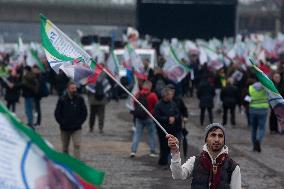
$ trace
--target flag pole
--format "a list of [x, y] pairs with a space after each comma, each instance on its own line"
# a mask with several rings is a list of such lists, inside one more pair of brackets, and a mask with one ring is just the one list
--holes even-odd
[[[54, 50], [53, 46], [52, 49], [50, 46], [52, 45], [46, 33], [45, 28], [46, 22], [48, 22], [50, 26], [52, 24], [53, 26], [57, 31], [61, 35], [68, 41], [73, 49], [74, 50], [79, 51], [79, 54], [83, 55], [83, 59], [85, 59], [89, 61], [89, 57], [91, 60], [90, 67], [91, 71], [95, 69], [95, 66], [99, 66], [105, 73], [123, 89], [135, 102], [139, 104], [142, 108], [153, 120], [166, 135], [168, 135], [168, 133], [164, 128], [154, 117], [135, 97], [132, 93], [131, 93], [118, 81], [116, 79], [109, 71], [94, 61], [88, 54], [85, 50], [84, 50], [72, 40], [64, 33], [47, 19], [42, 15], [40, 15], [41, 19], [41, 34], [43, 45], [45, 49], [47, 52], [54, 51]], [[72, 58], [67, 56], [62, 53], [55, 52], [59, 53], [57, 55], [64, 57], [64, 59], [71, 60], [69, 59], [74, 59], [74, 57]]]
[[[99, 68], [103, 70], [107, 75], [121, 87], [133, 100], [141, 107], [158, 126], [165, 134], [166, 135], [170, 134], [165, 130], [165, 129], [152, 114], [148, 111], [146, 107], [141, 104], [136, 97], [123, 86], [109, 71], [102, 66], [98, 64], [97, 64]], [[177, 149], [179, 149], [179, 145], [177, 143], [176, 145]]]
[[141, 105], [141, 107], [153, 120], [166, 135], [168, 135], [168, 133], [164, 128], [148, 110], [140, 103], [134, 95], [130, 92], [118, 81], [116, 79], [109, 71], [100, 65], [98, 64], [107, 75], [121, 87], [135, 102], [139, 104], [140, 107]]

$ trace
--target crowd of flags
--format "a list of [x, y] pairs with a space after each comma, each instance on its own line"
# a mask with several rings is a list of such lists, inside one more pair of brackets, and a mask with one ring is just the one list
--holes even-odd
[[[23, 41], [20, 37], [14, 53], [10, 58], [10, 66], [13, 67], [22, 62], [23, 62], [25, 55], [27, 64], [31, 66], [37, 65], [43, 73], [47, 67], [42, 61], [44, 53], [51, 68], [58, 74], [60, 69], [69, 77], [80, 84], [85, 85], [87, 90], [92, 93], [95, 93], [95, 86], [97, 81], [100, 76], [110, 74], [118, 83], [120, 78], [119, 72], [121, 66], [134, 74], [134, 86], [131, 92], [134, 95], [139, 89], [137, 79], [147, 79], [147, 74], [144, 69], [143, 60], [134, 50], [141, 44], [148, 47], [150, 43], [146, 39], [143, 43], [139, 42], [137, 30], [132, 30], [124, 49], [123, 61], [119, 62], [112, 48], [110, 49], [109, 56], [105, 64], [102, 60], [105, 58], [96, 58], [92, 56], [98, 52], [88, 53], [71, 39], [47, 18], [41, 15], [41, 21], [40, 25], [41, 31], [42, 45], [34, 43], [24, 47]], [[213, 71], [221, 68], [234, 62], [253, 67], [258, 78], [265, 88], [269, 97], [269, 102], [281, 124], [284, 125], [284, 101], [270, 79], [258, 68], [256, 63], [253, 58], [259, 61], [265, 61], [268, 59], [277, 59], [278, 55], [284, 52], [284, 34], [279, 34], [274, 38], [268, 35], [253, 35], [243, 38], [238, 35], [234, 41], [231, 37], [223, 40], [213, 39], [206, 41], [198, 39], [194, 41], [188, 40], [180, 41], [176, 39], [172, 39], [171, 41], [165, 40], [160, 44], [160, 54], [164, 57], [165, 61], [163, 68], [164, 75], [173, 82], [178, 83], [190, 73], [194, 78], [190, 63], [190, 55], [198, 56], [201, 65], [206, 63], [211, 67]], [[25, 126], [5, 108], [3, 104], [0, 104], [0, 121], [15, 138], [19, 138], [20, 143], [16, 146], [22, 153], [23, 158], [28, 158], [27, 154], [29, 151], [39, 164], [37, 177], [40, 178], [48, 173], [49, 168], [56, 170], [63, 174], [68, 181], [80, 188], [95, 188], [102, 184], [104, 176], [103, 172], [96, 170], [69, 156], [57, 152], [37, 134]], [[12, 172], [18, 180], [18, 187], [32, 188], [36, 182], [32, 182], [26, 178], [25, 171], [21, 170], [21, 174], [16, 168]], [[109, 83], [106, 77], [102, 80], [106, 92], [112, 88]], [[127, 105], [128, 109], [133, 109], [133, 99], [129, 98]], [[8, 181], [5, 186], [13, 187], [15, 183]], [[0, 181], [6, 172], [2, 169], [0, 172]], [[5, 83], [5, 76], [1, 78]], [[0, 139], [5, 137], [0, 134]], [[15, 161], [21, 162], [16, 157]], [[94, 51], [99, 51], [96, 47]], [[1, 133], [5, 130], [1, 129]], [[22, 175], [21, 179], [18, 175]], [[235, 77], [239, 76], [237, 73]]]

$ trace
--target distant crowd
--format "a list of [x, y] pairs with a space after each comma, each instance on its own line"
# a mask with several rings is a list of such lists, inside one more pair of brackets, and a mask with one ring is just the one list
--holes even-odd
[[[233, 126], [238, 124], [235, 115], [236, 108], [246, 113], [248, 127], [252, 128], [252, 141], [255, 151], [260, 151], [260, 144], [263, 139], [265, 131], [265, 123], [269, 108], [264, 90], [258, 82], [250, 67], [238, 59], [232, 59], [229, 64], [224, 62], [221, 67], [212, 66], [212, 61], [200, 62], [200, 51], [192, 50], [187, 53], [185, 58], [181, 58], [181, 63], [187, 66], [191, 71], [179, 82], [169, 79], [162, 68], [166, 61], [166, 57], [159, 53], [156, 67], [152, 68], [148, 59], [143, 59], [143, 73], [146, 77], [141, 78], [132, 73], [119, 78], [120, 82], [139, 99], [166, 129], [170, 133], [181, 139], [184, 132], [184, 125], [188, 119], [188, 112], [182, 97], [195, 97], [199, 99], [200, 117], [200, 125], [204, 126], [205, 114], [207, 110], [210, 124], [214, 122], [214, 112], [222, 114], [222, 123], [225, 127], [229, 124]], [[62, 135], [64, 152], [68, 152], [69, 139], [74, 133], [69, 131], [80, 130], [87, 116], [84, 105], [79, 113], [76, 108], [72, 113], [73, 93], [77, 96], [84, 93], [88, 94], [88, 103], [90, 107], [90, 114], [88, 123], [90, 132], [94, 131], [96, 117], [98, 118], [99, 132], [103, 134], [105, 111], [105, 106], [111, 100], [127, 99], [128, 95], [113, 81], [104, 74], [100, 76], [93, 91], [87, 90], [85, 86], [72, 82], [62, 70], [57, 75], [50, 67], [46, 59], [43, 59], [44, 71], [36, 64], [30, 66], [25, 57], [22, 63], [12, 66], [9, 60], [9, 54], [4, 54], [0, 63], [1, 87], [0, 93], [4, 98], [9, 109], [14, 113], [21, 95], [24, 99], [24, 103], [27, 123], [31, 128], [41, 125], [41, 99], [54, 94], [58, 95], [58, 99], [55, 116], [61, 130], [70, 132], [66, 135]], [[157, 131], [160, 144], [160, 165], [166, 164], [169, 151], [163, 133], [159, 128], [153, 127], [153, 120], [141, 112], [135, 103], [131, 102], [133, 106], [130, 110], [133, 116], [135, 128], [131, 150], [131, 157], [135, 157], [144, 127], [149, 129], [150, 154], [155, 157], [156, 153], [155, 137]], [[284, 58], [280, 53], [279, 56], [258, 60], [258, 67], [271, 78], [281, 95], [284, 95]], [[284, 133], [284, 128], [279, 127], [275, 114], [270, 110], [269, 127], [271, 134]], [[74, 118], [77, 114], [83, 118], [77, 123]], [[105, 79], [110, 86], [109, 90], [105, 90]], [[134, 91], [136, 80], [139, 90]], [[228, 118], [228, 111], [230, 114], [230, 124]], [[62, 116], [67, 118], [62, 120]]]

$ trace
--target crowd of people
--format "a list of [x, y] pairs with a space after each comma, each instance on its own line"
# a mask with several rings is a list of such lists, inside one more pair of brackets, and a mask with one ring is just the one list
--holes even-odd
[[[269, 115], [268, 121], [270, 134], [284, 134], [284, 130], [278, 122], [275, 114], [269, 107], [267, 94], [262, 86], [258, 81], [252, 69], [239, 59], [231, 59], [230, 64], [224, 63], [220, 68], [212, 67], [212, 62], [201, 62], [199, 51], [188, 51], [187, 58], [179, 61], [191, 70], [180, 82], [173, 81], [164, 73], [163, 66], [167, 60], [159, 53], [156, 67], [151, 68], [148, 59], [143, 59], [143, 73], [146, 77], [141, 78], [134, 75], [121, 77], [120, 81], [129, 91], [134, 91], [136, 79], [138, 84], [138, 90], [134, 95], [139, 101], [159, 122], [169, 134], [166, 141], [164, 132], [143, 109], [139, 104], [133, 101], [133, 107], [130, 111], [133, 117], [134, 130], [133, 134], [130, 157], [135, 158], [145, 127], [148, 131], [149, 156], [154, 157], [159, 156], [158, 164], [167, 168], [170, 163], [174, 178], [186, 178], [188, 173], [199, 177], [199, 167], [195, 167], [194, 161], [201, 163], [208, 163], [212, 155], [218, 160], [219, 154], [214, 153], [212, 141], [216, 139], [219, 146], [217, 151], [229, 161], [220, 160], [220, 164], [230, 166], [231, 171], [227, 176], [234, 178], [231, 182], [238, 188], [240, 184], [240, 170], [237, 164], [227, 157], [227, 146], [225, 146], [225, 128], [229, 125], [237, 128], [236, 111], [245, 112], [247, 126], [251, 131], [252, 151], [261, 152], [261, 144], [265, 135], [266, 121]], [[98, 117], [98, 133], [104, 133], [105, 106], [111, 99], [118, 100], [126, 97], [124, 92], [109, 78], [104, 73], [97, 79], [94, 92], [83, 86], [70, 80], [61, 69], [57, 75], [44, 59], [45, 72], [37, 65], [30, 66], [25, 58], [21, 64], [11, 67], [9, 61], [9, 54], [0, 61], [1, 87], [1, 93], [7, 104], [7, 108], [14, 112], [21, 96], [23, 97], [27, 124], [30, 128], [34, 128], [41, 125], [41, 99], [50, 95], [58, 94], [58, 99], [54, 115], [60, 128], [63, 152], [69, 153], [69, 143], [72, 138], [74, 146], [74, 156], [80, 159], [81, 133], [82, 125], [86, 121], [88, 113], [86, 104], [81, 94], [87, 93], [89, 109], [89, 132], [94, 132], [96, 119]], [[205, 139], [206, 144], [203, 148], [202, 154], [195, 159], [190, 159], [181, 169], [178, 146], [183, 139], [185, 126], [188, 121], [188, 112], [184, 97], [194, 97], [198, 99], [200, 112], [200, 127], [206, 125], [205, 116], [207, 111], [209, 123]], [[275, 59], [258, 60], [258, 67], [270, 77], [280, 94], [284, 95], [284, 56], [280, 54]], [[211, 181], [217, 185], [222, 184], [226, 188], [230, 180], [220, 180], [220, 173], [217, 169], [219, 179]], [[216, 125], [213, 118], [217, 114], [222, 115], [222, 123]], [[104, 90], [104, 83], [106, 79], [111, 86], [111, 90]], [[193, 185], [201, 185], [201, 180], [195, 179]], [[212, 168], [208, 164], [210, 171]], [[227, 120], [230, 115], [230, 121]]]
[[[207, 63], [200, 63], [199, 51], [189, 51], [188, 58], [181, 61], [192, 70], [178, 83], [169, 79], [164, 73], [162, 69], [167, 60], [161, 55], [159, 55], [157, 65], [154, 69], [150, 67], [148, 58], [143, 60], [144, 72], [148, 79], [138, 77], [138, 84], [142, 94], [147, 94], [149, 90], [155, 94], [155, 98], [151, 95], [150, 102], [146, 104], [150, 106], [149, 110], [153, 115], [158, 114], [157, 118], [164, 125], [170, 124], [161, 119], [161, 113], [165, 113], [160, 109], [171, 109], [161, 102], [174, 101], [177, 106], [181, 120], [175, 119], [179, 128], [188, 117], [186, 107], [182, 101], [182, 97], [191, 97], [195, 96], [199, 99], [200, 117], [200, 126], [204, 125], [205, 116], [207, 111], [210, 124], [214, 122], [214, 113], [222, 113], [222, 123], [225, 127], [228, 123], [228, 112], [230, 112], [230, 124], [233, 126], [237, 125], [235, 113], [237, 108], [241, 112], [245, 112], [247, 119], [247, 126], [252, 128], [252, 139], [255, 150], [260, 151], [259, 143], [261, 142], [264, 135], [265, 123], [269, 107], [263, 89], [256, 79], [253, 72], [250, 67], [237, 60], [232, 61], [230, 65], [224, 64], [220, 69], [214, 69]], [[25, 104], [25, 111], [27, 119], [27, 125], [34, 127], [41, 124], [41, 99], [49, 95], [55, 93], [60, 97], [64, 95], [68, 84], [70, 80], [61, 69], [57, 75], [49, 66], [46, 60], [43, 60], [45, 67], [44, 73], [37, 65], [30, 66], [25, 62], [14, 67], [9, 66], [9, 57], [8, 53], [2, 60], [0, 69], [2, 74], [1, 85], [1, 93], [6, 101], [8, 108], [14, 113], [16, 109], [16, 105], [19, 100], [20, 96], [23, 96]], [[116, 100], [121, 98], [125, 98], [125, 94], [111, 79], [107, 78], [112, 86], [112, 89], [100, 99], [97, 95], [88, 91], [82, 86], [77, 84], [79, 94], [87, 92], [90, 109], [90, 116], [89, 123], [90, 133], [94, 128], [94, 124], [97, 116], [99, 121], [99, 131], [103, 134], [105, 105], [112, 98]], [[270, 77], [281, 94], [283, 95], [284, 75], [282, 55], [278, 55], [277, 59], [264, 61], [259, 61], [259, 68]], [[279, 127], [275, 114], [270, 110], [269, 123], [270, 134], [274, 134], [278, 133], [283, 134], [284, 128]], [[134, 86], [134, 80], [126, 76], [119, 79], [122, 83], [131, 91]], [[132, 155], [136, 153], [141, 133], [136, 133], [133, 140]], [[141, 130], [145, 125], [139, 118], [134, 118], [134, 126], [141, 125]], [[165, 92], [169, 86], [174, 92], [173, 100], [168, 100], [169, 92]], [[257, 93], [260, 89], [263, 93], [261, 98]], [[151, 152], [155, 153], [153, 142], [148, 143], [152, 143]], [[148, 131], [151, 136], [154, 131]], [[136, 112], [132, 110], [133, 116]]]

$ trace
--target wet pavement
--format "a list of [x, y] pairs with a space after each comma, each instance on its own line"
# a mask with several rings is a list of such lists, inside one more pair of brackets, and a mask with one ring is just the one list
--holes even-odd
[[[102, 170], [106, 173], [104, 183], [101, 188], [106, 189], [118, 188], [125, 189], [162, 189], [166, 188], [171, 189], [181, 189], [190, 188], [190, 180], [183, 181], [177, 180], [173, 180], [169, 169], [157, 165], [158, 157], [149, 157], [149, 149], [147, 145], [147, 133], [145, 130], [143, 139], [140, 144], [138, 150], [137, 157], [129, 158], [132, 134], [132, 118], [125, 106], [125, 99], [118, 102], [110, 102], [107, 106], [104, 133], [99, 135], [97, 126], [92, 134], [88, 132], [88, 121], [85, 122], [83, 127], [82, 148], [82, 160], [94, 168]], [[227, 140], [230, 154], [233, 158], [241, 166], [242, 180], [242, 184], [243, 188], [256, 189], [265, 189], [267, 188], [280, 189], [284, 188], [284, 135], [271, 135], [267, 132], [265, 139], [262, 146], [262, 152], [258, 153], [252, 152], [252, 146], [250, 140], [250, 131], [246, 124], [246, 119], [244, 114], [237, 111], [237, 126], [234, 127], [227, 125]], [[57, 99], [57, 96], [50, 96], [42, 100], [42, 125], [35, 129], [57, 149], [60, 150], [61, 146], [58, 126], [54, 118], [54, 111]], [[190, 113], [189, 121], [186, 125], [189, 131], [187, 137], [189, 145], [188, 152], [188, 156], [196, 155], [201, 149], [204, 142], [204, 127], [199, 125], [199, 114], [198, 103], [195, 98], [184, 98]], [[20, 119], [25, 120], [23, 105], [24, 102], [22, 98], [18, 105], [16, 113]], [[221, 114], [215, 114], [215, 123], [221, 120]]]

